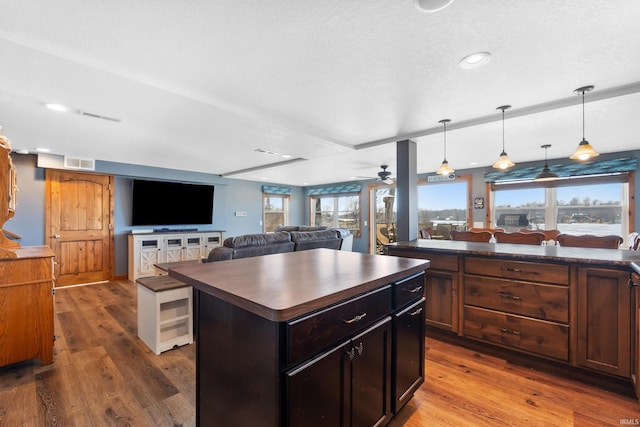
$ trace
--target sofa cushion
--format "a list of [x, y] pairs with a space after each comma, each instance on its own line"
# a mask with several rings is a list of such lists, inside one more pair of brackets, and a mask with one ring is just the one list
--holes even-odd
[[339, 249], [341, 248], [342, 240], [336, 230], [322, 230], [320, 231], [305, 231], [291, 232], [291, 239], [295, 244], [295, 251], [307, 250], [309, 249], [322, 248]]
[[291, 242], [291, 237], [289, 233], [285, 232], [273, 232], [275, 233], [254, 234], [250, 234], [227, 238], [224, 242], [223, 246], [236, 249], [253, 246], [264, 246], [276, 244], [286, 244]]
[[209, 253], [207, 257], [203, 262], [212, 262], [225, 260], [229, 260], [233, 258], [233, 249], [226, 247], [217, 247], [212, 249]]
[[327, 230], [330, 228], [326, 226], [310, 226], [300, 225], [298, 231], [302, 232], [309, 231], [318, 231]]

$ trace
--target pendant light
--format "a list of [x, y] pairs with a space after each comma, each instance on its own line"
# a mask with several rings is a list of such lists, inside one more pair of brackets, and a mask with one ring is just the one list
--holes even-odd
[[554, 180], [560, 178], [557, 174], [550, 170], [547, 163], [547, 149], [552, 145], [546, 144], [541, 146], [545, 151], [545, 161], [544, 166], [541, 172], [540, 172], [535, 176], [534, 181], [549, 181]]
[[505, 170], [515, 166], [514, 162], [510, 160], [505, 150], [504, 122], [504, 116], [505, 110], [506, 110], [512, 107], [509, 105], [505, 105], [495, 108], [498, 110], [502, 110], [502, 151], [498, 160], [493, 164], [493, 168], [501, 170]]
[[438, 122], [443, 124], [444, 147], [444, 159], [441, 165], [436, 172], [437, 174], [442, 175], [450, 175], [456, 171], [448, 164], [446, 157], [446, 125], [452, 120], [448, 119], [443, 119]]
[[582, 94], [582, 104], [583, 126], [583, 137], [576, 150], [570, 157], [570, 159], [583, 161], [595, 157], [599, 155], [593, 148], [585, 138], [585, 120], [584, 97], [584, 93], [594, 89], [594, 86], [585, 86], [575, 90], [574, 92]]

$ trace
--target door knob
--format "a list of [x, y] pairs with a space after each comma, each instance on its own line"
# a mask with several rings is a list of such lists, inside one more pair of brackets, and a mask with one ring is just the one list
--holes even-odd
[[56, 234], [54, 235], [53, 236], [54, 239], [59, 239], [60, 237], [60, 235], [58, 234]]

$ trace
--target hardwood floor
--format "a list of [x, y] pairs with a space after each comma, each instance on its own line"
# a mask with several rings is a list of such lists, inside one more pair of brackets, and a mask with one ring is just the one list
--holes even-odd
[[[156, 355], [136, 336], [136, 286], [127, 280], [89, 286], [59, 288], [55, 298], [55, 355], [53, 365], [42, 366], [39, 361], [30, 361], [0, 369], [0, 426], [193, 426], [195, 422], [195, 344]], [[426, 365], [427, 381], [390, 425], [395, 426], [616, 426], [637, 424], [640, 420], [640, 405], [634, 398], [612, 393], [578, 382], [556, 377], [427, 337]]]

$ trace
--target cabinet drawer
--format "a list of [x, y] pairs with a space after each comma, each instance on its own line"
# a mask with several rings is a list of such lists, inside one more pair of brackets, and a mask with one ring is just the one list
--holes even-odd
[[316, 354], [339, 341], [351, 336], [384, 317], [391, 312], [392, 296], [392, 287], [388, 285], [381, 288], [307, 316], [287, 322], [287, 352], [289, 365], [300, 362]]
[[419, 252], [411, 250], [406, 250], [399, 248], [389, 247], [388, 250], [389, 255], [393, 256], [397, 256], [410, 258], [425, 259], [430, 261], [430, 269], [453, 271], [458, 271], [458, 255], [449, 255]]
[[451, 271], [458, 271], [458, 255], [433, 255], [431, 254], [426, 258], [430, 260], [430, 267], [431, 269]]
[[465, 275], [464, 304], [503, 311], [511, 313], [534, 317], [541, 319], [568, 323], [568, 287], [554, 285], [540, 284], [502, 279]]
[[420, 273], [396, 282], [394, 288], [394, 307], [399, 308], [418, 300], [425, 294], [425, 273]]
[[476, 338], [488, 342], [562, 360], [567, 362], [569, 353], [568, 347], [569, 327], [561, 324], [540, 320], [479, 308], [465, 306], [464, 313], [464, 332], [465, 336]]
[[467, 273], [531, 281], [567, 285], [569, 281], [569, 267], [564, 265], [518, 261], [484, 258], [467, 257], [465, 260], [465, 272]]

